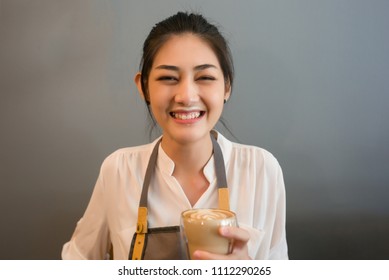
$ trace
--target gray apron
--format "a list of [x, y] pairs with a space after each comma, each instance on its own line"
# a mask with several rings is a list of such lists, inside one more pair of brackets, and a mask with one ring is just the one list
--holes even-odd
[[[180, 235], [180, 226], [176, 226], [148, 228], [147, 215], [148, 215], [147, 200], [148, 190], [151, 178], [154, 172], [158, 156], [158, 150], [161, 140], [159, 140], [154, 147], [147, 167], [140, 200], [139, 205], [137, 227], [133, 237], [129, 254], [129, 259], [136, 260], [144, 259], [145, 260], [171, 260], [188, 259], [182, 247], [183, 246]], [[215, 138], [211, 136], [213, 147], [214, 158], [217, 181], [218, 193], [218, 203], [220, 209], [229, 210], [229, 195], [228, 190], [223, 156], [220, 147]]]

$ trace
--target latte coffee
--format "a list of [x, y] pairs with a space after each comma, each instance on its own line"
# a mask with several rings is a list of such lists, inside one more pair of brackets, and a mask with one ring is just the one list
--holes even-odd
[[236, 217], [234, 213], [230, 211], [218, 209], [192, 209], [183, 212], [181, 215], [181, 232], [187, 248], [187, 253], [191, 259], [194, 251], [198, 250], [202, 250], [218, 254], [226, 254], [230, 253], [231, 247], [231, 240], [221, 236], [219, 233], [219, 228], [226, 226], [237, 226]]

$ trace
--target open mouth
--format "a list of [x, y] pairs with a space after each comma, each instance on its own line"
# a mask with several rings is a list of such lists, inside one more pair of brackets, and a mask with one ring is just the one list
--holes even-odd
[[195, 112], [170, 112], [170, 115], [174, 118], [180, 120], [191, 120], [201, 118], [205, 113], [205, 111], [197, 111]]

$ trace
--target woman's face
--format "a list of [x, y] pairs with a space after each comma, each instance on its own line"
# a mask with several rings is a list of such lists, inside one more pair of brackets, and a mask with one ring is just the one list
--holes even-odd
[[215, 54], [210, 46], [200, 38], [192, 34], [174, 35], [160, 48], [155, 57], [148, 80], [148, 97], [153, 115], [163, 131], [163, 141], [175, 141], [181, 144], [209, 139], [209, 131], [213, 129], [221, 115], [224, 102], [230, 96], [230, 89], [226, 85], [221, 67]]

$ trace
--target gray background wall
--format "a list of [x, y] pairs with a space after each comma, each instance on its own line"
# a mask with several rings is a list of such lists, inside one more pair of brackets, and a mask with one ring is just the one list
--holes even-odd
[[389, 2], [376, 0], [279, 1], [188, 1], [119, 1], [85, 0], [81, 1], [1, 0], [0, 5], [0, 134], [0, 215], [1, 219], [0, 242], [0, 259], [59, 259], [62, 246], [70, 237], [89, 200], [102, 160], [117, 148], [149, 142], [147, 112], [131, 81], [138, 68], [143, 40], [154, 23], [180, 10], [198, 11], [217, 22], [230, 42], [236, 65], [236, 84], [232, 98], [226, 106], [224, 118], [240, 142], [261, 146], [271, 151], [279, 160], [283, 168], [287, 190], [287, 232], [291, 259], [389, 259], [389, 125], [389, 78]]

